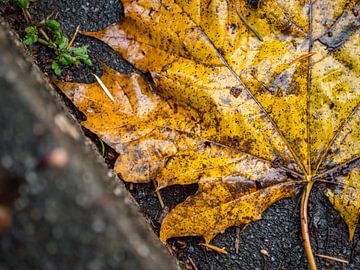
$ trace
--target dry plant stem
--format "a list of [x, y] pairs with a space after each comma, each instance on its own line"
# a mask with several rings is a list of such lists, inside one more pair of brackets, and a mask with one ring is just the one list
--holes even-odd
[[23, 13], [27, 23], [31, 23], [32, 22], [32, 18], [31, 15], [27, 9], [22, 9], [23, 11]]
[[41, 22], [44, 23], [46, 22], [44, 21], [48, 20], [53, 17], [56, 18], [58, 14], [59, 13], [54, 11], [52, 12], [51, 12], [49, 16], [46, 17], [46, 20], [45, 20]]
[[165, 205], [161, 196], [160, 192], [157, 188], [157, 184], [155, 180], [153, 179], [152, 181], [155, 188], [155, 191], [159, 201], [161, 208], [164, 208], [165, 206]]
[[50, 20], [52, 18], [56, 19], [57, 15], [58, 17], [58, 12], [53, 11], [53, 12], [50, 13], [46, 18], [41, 21], [40, 20], [39, 26], [40, 26], [44, 25], [46, 21]]
[[236, 234], [235, 245], [235, 249], [237, 255], [239, 252], [240, 235], [240, 229], [238, 226], [236, 229]]
[[227, 251], [223, 248], [220, 248], [216, 246], [209, 244], [205, 243], [201, 243], [198, 245], [203, 246], [214, 251], [227, 255]]
[[174, 251], [170, 245], [166, 243], [164, 245], [168, 251], [171, 255], [174, 255]]
[[196, 265], [190, 256], [189, 258], [188, 256], [188, 259], [193, 269], [194, 270], [198, 270], [197, 266]]
[[316, 254], [316, 256], [321, 258], [329, 260], [338, 262], [342, 263], [349, 264], [349, 261], [347, 260], [342, 259], [326, 255], [318, 254]]
[[47, 34], [44, 30], [40, 28], [39, 30], [40, 34], [44, 37], [47, 42], [50, 43], [51, 41]]
[[304, 246], [306, 253], [309, 265], [311, 270], [317, 270], [316, 262], [315, 261], [314, 254], [313, 254], [310, 240], [308, 224], [308, 206], [309, 196], [311, 192], [314, 182], [310, 180], [306, 185], [303, 192], [301, 202], [300, 211], [301, 223], [302, 237], [304, 242]]
[[67, 47], [68, 50], [73, 44], [77, 36], [77, 33], [78, 35], [80, 29], [80, 25], [78, 25], [74, 34], [72, 38]]

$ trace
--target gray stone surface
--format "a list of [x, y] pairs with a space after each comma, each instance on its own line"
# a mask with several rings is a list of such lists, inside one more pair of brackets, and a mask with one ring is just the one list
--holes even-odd
[[18, 197], [13, 204], [15, 211], [12, 228], [0, 235], [0, 269], [92, 269], [132, 269], [167, 270], [176, 269], [175, 261], [164, 250], [146, 222], [138, 213], [135, 203], [129, 196], [123, 184], [107, 169], [102, 160], [92, 148], [92, 144], [83, 136], [80, 128], [61, 108], [53, 91], [47, 87], [41, 77], [41, 73], [29, 62], [14, 41], [14, 37], [2, 23], [0, 27], [0, 187], [0, 194], [6, 194], [6, 188], [18, 187]]

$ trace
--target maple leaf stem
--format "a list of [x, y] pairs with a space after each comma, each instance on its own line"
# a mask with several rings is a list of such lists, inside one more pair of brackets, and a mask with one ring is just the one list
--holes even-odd
[[309, 232], [308, 223], [308, 206], [309, 196], [311, 192], [314, 182], [309, 180], [305, 187], [302, 195], [301, 204], [300, 214], [301, 220], [301, 225], [302, 235], [304, 243], [304, 246], [306, 253], [309, 265], [311, 270], [317, 270], [314, 254], [313, 254], [311, 245]]

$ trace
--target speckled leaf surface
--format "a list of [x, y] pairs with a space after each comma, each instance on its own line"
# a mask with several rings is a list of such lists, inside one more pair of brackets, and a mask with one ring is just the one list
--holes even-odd
[[[115, 164], [115, 170], [125, 181], [137, 183], [148, 182], [155, 178], [160, 189], [169, 185], [199, 183], [199, 192], [171, 212], [162, 226], [161, 239], [165, 241], [172, 236], [203, 235], [208, 242], [219, 232], [231, 226], [245, 224], [260, 218], [263, 211], [273, 203], [280, 199], [292, 196], [301, 186], [299, 182], [289, 176], [288, 170], [280, 165], [278, 169], [268, 160], [262, 159], [229, 146], [203, 139], [201, 121], [200, 115], [193, 109], [164, 99], [157, 95], [140, 75], [135, 73], [128, 75], [121, 74], [104, 66], [104, 72], [101, 80], [107, 87], [114, 101], [109, 98], [99, 84], [56, 83], [88, 119], [81, 124], [95, 133], [105, 142], [116, 150], [120, 155]], [[188, 213], [190, 207], [194, 213]]]
[[298, 0], [237, 1], [229, 0], [142, 0], [134, 1], [124, 0], [125, 19], [101, 31], [87, 34], [105, 42], [141, 71], [151, 74], [153, 89], [138, 74], [122, 75], [105, 68], [103, 82], [112, 91], [116, 101], [110, 101], [97, 85], [59, 84], [63, 90], [88, 117], [84, 125], [97, 134], [120, 154], [115, 168], [125, 181], [145, 182], [155, 178], [160, 188], [171, 185], [199, 183], [198, 192], [173, 209], [163, 221], [160, 237], [164, 241], [172, 236], [201, 235], [208, 242], [218, 233], [231, 226], [249, 223], [260, 218], [263, 211], [277, 200], [291, 196], [304, 184], [330, 182], [328, 194], [330, 200], [348, 225], [352, 236], [359, 218], [359, 177], [358, 168], [360, 151], [359, 112], [360, 91], [359, 2], [351, 0], [316, 1]]

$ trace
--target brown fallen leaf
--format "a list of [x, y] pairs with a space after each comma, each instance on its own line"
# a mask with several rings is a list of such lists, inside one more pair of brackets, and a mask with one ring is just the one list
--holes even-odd
[[352, 240], [360, 214], [359, 176], [360, 136], [359, 120], [360, 82], [360, 60], [359, 34], [360, 18], [356, 15], [360, 4], [352, 0], [326, 0], [320, 1], [304, 0], [272, 0], [259, 2], [257, 6], [250, 5], [245, 1], [223, 0], [140, 0], [136, 1], [124, 0], [125, 19], [98, 32], [86, 34], [104, 41], [142, 72], [149, 72], [153, 78], [154, 89], [138, 74], [123, 75], [105, 67], [102, 80], [116, 102], [109, 99], [98, 84], [82, 84], [58, 83], [61, 89], [87, 117], [83, 125], [95, 133], [120, 154], [114, 169], [126, 182], [148, 182], [155, 178], [159, 189], [172, 185], [199, 183], [199, 188], [196, 194], [174, 208], [165, 218], [161, 226], [160, 238], [163, 242], [172, 237], [199, 235], [208, 243], [215, 235], [229, 227], [247, 224], [261, 218], [262, 213], [274, 202], [294, 195], [302, 186], [301, 221], [305, 248], [311, 269], [316, 269], [308, 232], [307, 207], [309, 195], [314, 184], [329, 183], [327, 196], [349, 226], [349, 236]]

